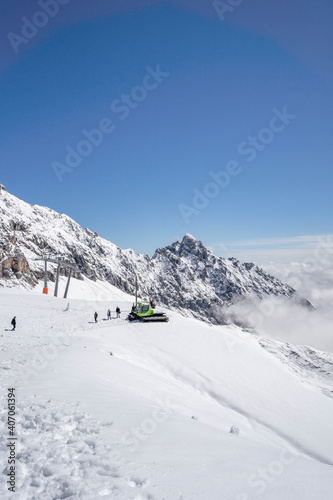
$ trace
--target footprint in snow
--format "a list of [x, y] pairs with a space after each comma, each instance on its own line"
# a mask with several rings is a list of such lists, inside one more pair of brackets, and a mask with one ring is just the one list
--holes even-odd
[[140, 493], [136, 495], [133, 500], [153, 500], [153, 497], [151, 495], [147, 494], [148, 495], [144, 494], [143, 494]]
[[112, 494], [112, 490], [111, 490], [107, 488], [104, 489], [98, 492], [98, 495], [102, 497]]
[[46, 477], [52, 476], [53, 474], [52, 470], [49, 467], [45, 466], [41, 468], [43, 475]]
[[96, 443], [94, 441], [86, 439], [85, 442], [88, 446], [94, 449], [95, 449], [96, 445]]
[[132, 476], [128, 482], [128, 485], [133, 488], [141, 488], [145, 487], [148, 483], [148, 481], [146, 480], [142, 480], [136, 477], [134, 477]]

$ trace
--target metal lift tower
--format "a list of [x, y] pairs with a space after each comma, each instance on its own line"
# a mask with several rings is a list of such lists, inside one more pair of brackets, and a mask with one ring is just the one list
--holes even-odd
[[62, 268], [69, 269], [69, 274], [64, 294], [64, 298], [67, 298], [69, 287], [71, 277], [73, 272], [79, 272], [79, 269], [75, 265], [64, 258], [63, 257], [55, 258], [50, 255], [44, 254], [43, 257], [35, 259], [37, 261], [43, 260], [45, 264], [44, 267], [44, 283], [43, 294], [48, 294], [48, 288], [47, 267], [47, 263], [49, 262], [57, 264], [57, 270], [55, 286], [54, 292], [54, 296], [57, 297], [58, 295], [58, 290], [60, 270]]

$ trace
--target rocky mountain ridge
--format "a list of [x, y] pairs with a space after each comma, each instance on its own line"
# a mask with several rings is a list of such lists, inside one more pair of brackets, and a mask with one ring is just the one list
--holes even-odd
[[[267, 273], [253, 263], [241, 263], [237, 259], [217, 257], [191, 235], [186, 234], [183, 239], [163, 248], [158, 248], [152, 258], [143, 254], [136, 254], [132, 249], [123, 250], [88, 229], [84, 229], [67, 215], [60, 214], [46, 207], [30, 205], [1, 189], [0, 194], [0, 286], [17, 286], [34, 287], [43, 277], [44, 270], [42, 261], [34, 260], [41, 257], [44, 251], [56, 258], [62, 256], [75, 264], [80, 271], [73, 276], [79, 279], [86, 277], [93, 280], [105, 280], [127, 293], [134, 294], [135, 286], [135, 275], [139, 276], [141, 296], [153, 296], [158, 303], [180, 311], [184, 314], [216, 323], [223, 323], [223, 308], [242, 298], [266, 298], [271, 295], [282, 296], [292, 299], [297, 297], [295, 290]], [[55, 264], [48, 264], [48, 279], [55, 281]]]

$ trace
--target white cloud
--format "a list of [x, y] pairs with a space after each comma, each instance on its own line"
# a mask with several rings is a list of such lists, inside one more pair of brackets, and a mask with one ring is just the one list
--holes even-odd
[[[262, 238], [249, 240], [245, 240], [230, 242], [229, 245], [237, 247], [241, 247], [245, 246], [249, 247], [266, 246], [283, 246], [300, 245], [312, 248], [319, 243], [324, 240], [328, 238], [333, 238], [333, 235], [329, 234], [324, 234], [322, 235], [308, 235], [288, 237], [266, 238]], [[333, 243], [331, 240], [331, 247]]]
[[242, 261], [252, 261], [263, 267], [269, 273], [294, 287], [300, 296], [308, 300], [315, 306], [315, 310], [310, 310], [287, 300], [275, 298], [265, 301], [241, 302], [231, 307], [229, 312], [230, 317], [251, 325], [262, 336], [285, 342], [310, 345], [318, 349], [333, 352], [333, 234], [324, 235], [308, 235], [291, 237], [259, 239], [220, 244], [224, 256], [233, 256]]
[[235, 304], [229, 308], [228, 315], [231, 321], [237, 321], [254, 329], [256, 333], [263, 337], [287, 343], [299, 345], [308, 345], [322, 351], [333, 352], [333, 333], [332, 329], [333, 319], [333, 308], [327, 304], [313, 310], [311, 310], [292, 301], [281, 297], [275, 297], [261, 301], [257, 300], [251, 301], [242, 301]]
[[242, 261], [253, 261], [260, 265], [267, 264], [272, 262], [279, 263], [303, 262], [314, 260], [320, 260], [324, 258], [333, 260], [333, 234], [323, 234], [321, 235], [309, 235], [289, 237], [273, 238], [263, 238], [220, 243], [217, 245], [218, 253], [224, 257], [235, 257]]

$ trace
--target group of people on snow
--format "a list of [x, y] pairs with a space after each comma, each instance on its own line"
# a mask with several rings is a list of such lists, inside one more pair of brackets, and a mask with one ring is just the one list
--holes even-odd
[[[12, 329], [11, 331], [15, 331], [16, 327], [16, 317], [15, 315], [11, 321]], [[115, 311], [116, 313], [116, 317], [119, 318], [120, 318], [121, 309], [117, 306]], [[111, 318], [111, 310], [109, 309], [108, 308], [107, 315], [108, 320], [112, 319]], [[98, 313], [96, 312], [94, 314], [94, 318], [96, 324], [98, 321]]]
[[[14, 316], [11, 322], [12, 327], [13, 327], [11, 331], [15, 331], [16, 325], [16, 316]], [[121, 311], [119, 307], [120, 306], [117, 306], [115, 311], [116, 313], [116, 317], [120, 319], [120, 315]], [[96, 311], [94, 314], [94, 320], [96, 324], [98, 321], [98, 314]], [[107, 319], [110, 320], [111, 318], [111, 311], [112, 310], [108, 309], [107, 314]], [[155, 304], [153, 300], [151, 299], [150, 298], [150, 303], [151, 307], [155, 307]], [[133, 303], [132, 310], [133, 311], [135, 310], [135, 306]]]
[[[116, 313], [116, 317], [119, 318], [120, 318], [121, 309], [117, 306], [115, 311]], [[107, 319], [110, 320], [111, 320], [111, 311], [112, 310], [108, 309], [107, 314]], [[96, 324], [98, 321], [98, 313], [96, 312], [94, 314], [94, 318]]]

